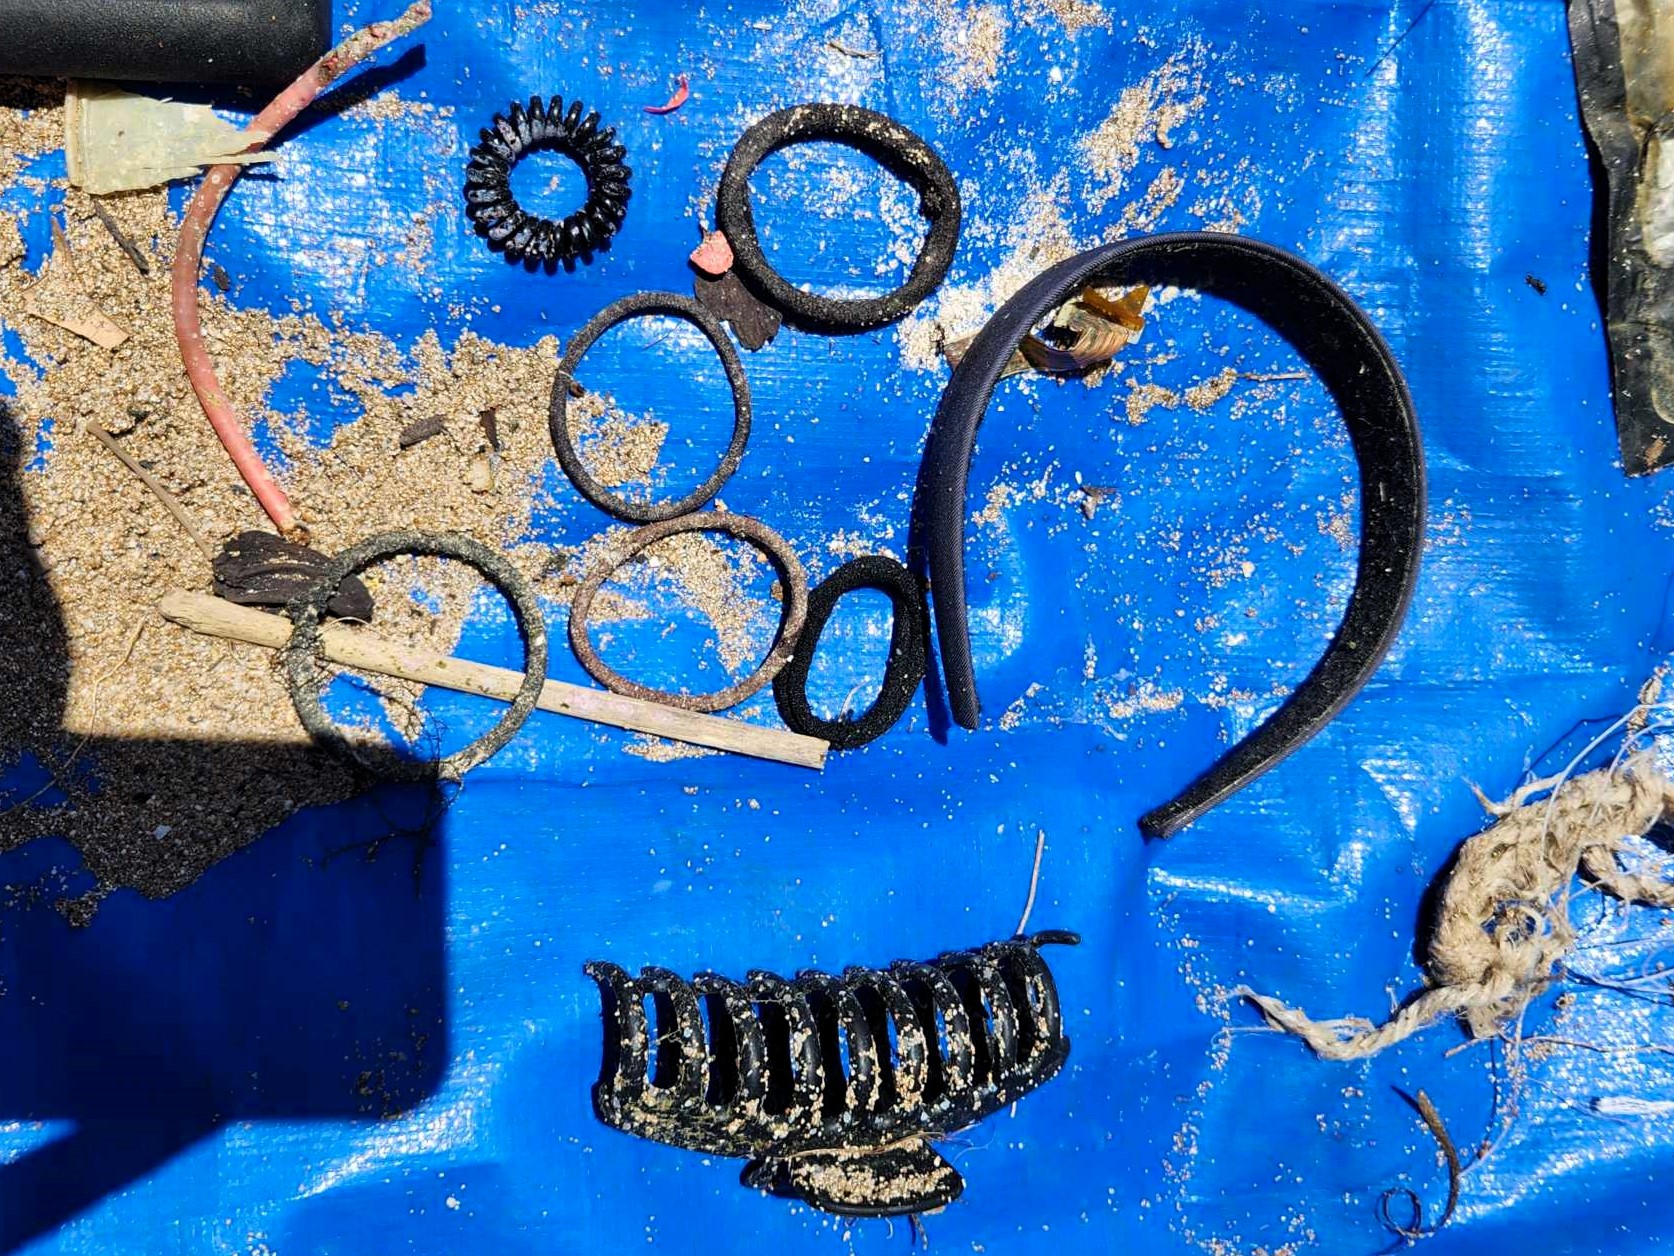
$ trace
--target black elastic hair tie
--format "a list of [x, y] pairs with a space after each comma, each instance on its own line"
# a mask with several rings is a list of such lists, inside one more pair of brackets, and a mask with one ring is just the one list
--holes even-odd
[[[342, 552], [307, 590], [286, 609], [294, 628], [281, 654], [283, 674], [301, 724], [315, 741], [374, 775], [405, 781], [456, 780], [506, 746], [536, 707], [546, 680], [549, 636], [532, 586], [504, 555], [464, 535], [395, 531], [376, 535]], [[328, 605], [346, 580], [379, 562], [404, 555], [441, 557], [469, 565], [499, 589], [513, 610], [525, 641], [524, 677], [509, 707], [486, 734], [440, 761], [414, 761], [401, 758], [392, 748], [367, 746], [350, 739], [331, 721], [321, 701], [318, 656], [321, 640], [321, 622]]]
[[[926, 666], [928, 619], [923, 584], [909, 569], [886, 557], [867, 554], [844, 564], [809, 593], [807, 614], [800, 640], [803, 644], [774, 680], [774, 694], [782, 719], [793, 732], [826, 740], [835, 751], [861, 747], [887, 732], [902, 716], [923, 678]], [[842, 596], [862, 588], [878, 590], [889, 597], [893, 610], [891, 637], [884, 675], [877, 697], [864, 713], [854, 718], [823, 719], [814, 714], [807, 698], [807, 683], [815, 652], [827, 620]]]
[[[638, 523], [657, 522], [689, 514], [713, 499], [740, 464], [750, 435], [752, 410], [751, 395], [741, 360], [719, 320], [695, 300], [672, 293], [652, 292], [623, 297], [598, 313], [573, 338], [559, 365], [550, 398], [549, 431], [559, 463], [576, 489], [592, 504], [618, 518]], [[583, 355], [610, 329], [634, 317], [655, 314], [671, 315], [693, 323], [714, 347], [724, 369], [733, 398], [734, 426], [730, 444], [712, 476], [682, 499], [665, 503], [635, 502], [613, 493], [586, 468], [569, 430], [568, 405], [575, 372]]]
[[[945, 163], [920, 136], [886, 116], [854, 105], [811, 104], [792, 107], [771, 114], [746, 130], [728, 159], [717, 198], [717, 221], [733, 249], [735, 270], [758, 295], [796, 324], [820, 331], [864, 331], [900, 320], [939, 286], [951, 265], [959, 237], [961, 213], [959, 191]], [[856, 299], [827, 298], [794, 286], [775, 271], [761, 249], [750, 200], [749, 179], [766, 156], [796, 142], [834, 141], [864, 152], [919, 192], [921, 212], [931, 225], [906, 283], [884, 296]]]
[[1417, 421], [1404, 379], [1386, 343], [1355, 303], [1315, 267], [1283, 250], [1252, 240], [1216, 233], [1180, 233], [1125, 241], [1088, 251], [1042, 272], [1003, 306], [982, 330], [953, 373], [930, 430], [915, 505], [915, 559], [928, 563], [942, 664], [953, 716], [964, 728], [975, 729], [980, 712], [970, 646], [964, 567], [966, 493], [975, 438], [1001, 371], [1022, 339], [1044, 315], [1091, 283], [1171, 285], [1201, 290], [1228, 299], [1261, 318], [1293, 344], [1326, 384], [1341, 410], [1359, 465], [1362, 515], [1358, 572], [1345, 615], [1326, 653], [1277, 711], [1172, 800], [1142, 816], [1139, 827], [1149, 836], [1170, 836], [1272, 767], [1323, 728], [1367, 682], [1389, 649], [1405, 616], [1418, 573], [1425, 523], [1425, 478]]
[[[491, 246], [512, 260], [554, 266], [587, 257], [606, 246], [625, 219], [631, 169], [622, 162], [627, 150], [616, 141], [614, 128], [601, 128], [599, 115], [575, 100], [565, 113], [562, 97], [554, 96], [548, 105], [533, 96], [526, 106], [514, 102], [506, 114], [495, 114], [491, 126], [480, 131], [480, 143], [472, 149], [465, 179], [466, 213]], [[584, 205], [558, 223], [530, 213], [518, 204], [510, 185], [511, 170], [526, 153], [540, 149], [557, 151], [571, 158], [585, 174], [588, 191]]]
[[[788, 541], [759, 520], [728, 511], [693, 514], [649, 524], [613, 537], [572, 597], [569, 616], [569, 638], [578, 662], [597, 681], [615, 693], [692, 711], [710, 713], [734, 706], [764, 689], [792, 658], [806, 618], [808, 593], [804, 568]], [[769, 653], [752, 673], [721, 690], [697, 694], [660, 690], [632, 681], [605, 663], [589, 636], [588, 625], [594, 601], [606, 581], [623, 566], [667, 537], [700, 532], [719, 533], [735, 537], [762, 551], [779, 574], [782, 593], [779, 629]]]

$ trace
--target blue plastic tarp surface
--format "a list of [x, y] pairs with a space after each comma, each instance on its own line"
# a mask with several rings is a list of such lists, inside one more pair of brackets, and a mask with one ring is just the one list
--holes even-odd
[[[394, 845], [372, 861], [326, 857], [384, 822], [378, 799], [300, 816], [164, 902], [119, 892], [74, 932], [46, 905], [13, 904], [0, 920], [0, 1232], [32, 1252], [397, 1253], [907, 1249], [904, 1224], [841, 1221], [740, 1187], [738, 1165], [625, 1137], [593, 1117], [601, 1022], [586, 959], [732, 974], [882, 964], [1009, 936], [1021, 909], [1038, 831], [1047, 838], [1034, 926], [1079, 930], [1083, 945], [1051, 954], [1074, 1048], [1060, 1078], [945, 1146], [969, 1186], [926, 1230], [938, 1252], [1373, 1252], [1392, 1242], [1375, 1209], [1386, 1187], [1408, 1184], [1436, 1215], [1447, 1184], [1434, 1144], [1398, 1091], [1427, 1090], [1467, 1151], [1493, 1128], [1497, 1051], [1444, 1024], [1365, 1064], [1324, 1064], [1219, 994], [1243, 981], [1324, 1015], [1380, 1015], [1423, 981], [1412, 946], [1424, 893], [1456, 844], [1484, 823], [1470, 781], [1497, 795], [1569, 758], [1576, 723], [1622, 713], [1667, 646], [1668, 484], [1625, 481], [1616, 461], [1605, 346], [1589, 273], [1590, 179], [1558, 0], [1183, 0], [1149, 6], [816, 0], [442, 6], [390, 90], [453, 111], [406, 126], [351, 115], [314, 122], [283, 143], [275, 177], [244, 179], [218, 222], [209, 255], [239, 266], [238, 302], [281, 310], [292, 297], [410, 347], [427, 329], [524, 345], [573, 332], [610, 299], [649, 288], [688, 290], [696, 220], [741, 129], [773, 107], [826, 97], [880, 108], [932, 141], [960, 180], [969, 219], [939, 311], [974, 332], [1004, 275], [1038, 270], [1048, 246], [1214, 223], [1299, 251], [1361, 301], [1407, 370], [1423, 428], [1432, 495], [1425, 568], [1405, 631], [1373, 683], [1322, 736], [1173, 841], [1147, 845], [1134, 824], [1271, 711], [1324, 649], [1353, 581], [1356, 469], [1339, 416], [1275, 334], [1218, 302], [1166, 292], [1122, 371], [1094, 387], [1022, 377], [1000, 387], [972, 475], [971, 597], [984, 726], [937, 741], [921, 698], [888, 737], [815, 773], [724, 756], [657, 762], [622, 753], [624, 737], [541, 716], [468, 784], [420, 866]], [[838, 339], [788, 332], [748, 361], [757, 429], [725, 504], [774, 525], [823, 572], [839, 533], [900, 555], [920, 447], [947, 369], [923, 351], [928, 312], [903, 327]], [[1530, 1062], [1511, 1129], [1465, 1182], [1457, 1216], [1426, 1250], [1639, 1253], [1669, 1244], [1667, 1118], [1600, 1116], [1596, 1096], [1674, 1100], [1665, 1058], [1567, 1049]], [[578, 96], [619, 125], [637, 175], [631, 213], [615, 248], [574, 274], [532, 275], [492, 257], [448, 202], [426, 267], [381, 266], [350, 247], [389, 236], [459, 180], [477, 125], [535, 91]], [[770, 165], [769, 239], [796, 280], [878, 287], [901, 216], [869, 162], [827, 153], [814, 166]], [[1604, 1044], [1667, 1042], [1667, 1003], [1580, 987], [1562, 1035]], [[876, 673], [888, 608], [858, 598], [828, 632], [827, 698]], [[1634, 971], [1657, 951], [1655, 912], [1618, 919], [1580, 905], [1587, 937], [1649, 940], [1585, 953], [1588, 971]], [[1181, 110], [1171, 130], [1101, 147], [1097, 135], [1133, 87]], [[691, 358], [646, 344], [639, 401], [678, 413]], [[571, 492], [536, 521], [543, 539], [576, 544], [608, 523]], [[516, 632], [488, 615], [469, 628], [463, 652], [515, 666]], [[0, 859], [0, 883], [24, 884], [67, 851], [44, 841]], [[690, 432], [695, 467], [726, 429], [711, 388]], [[678, 114], [648, 116], [683, 71], [694, 93]], [[1231, 368], [1231, 394], [1197, 406], [1180, 398]], [[1556, 991], [1530, 1010], [1530, 1033], [1549, 1025]], [[359, 2], [340, 21], [388, 15]], [[634, 638], [650, 658], [661, 624]]]

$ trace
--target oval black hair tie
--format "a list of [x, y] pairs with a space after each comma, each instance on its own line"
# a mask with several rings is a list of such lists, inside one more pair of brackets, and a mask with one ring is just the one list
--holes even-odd
[[[719, 320], [694, 300], [673, 293], [653, 292], [624, 297], [599, 312], [572, 340], [559, 365], [550, 400], [549, 430], [559, 463], [574, 486], [590, 503], [618, 518], [642, 524], [662, 521], [690, 514], [713, 499], [740, 464], [750, 434], [752, 410], [751, 395], [741, 361]], [[733, 397], [734, 423], [730, 445], [714, 473], [691, 493], [675, 502], [657, 503], [631, 501], [610, 492], [586, 467], [570, 433], [567, 413], [570, 389], [579, 360], [607, 331], [632, 317], [664, 313], [695, 324], [715, 349], [723, 366]]]
[[1364, 686], [1391, 646], [1405, 615], [1418, 574], [1425, 523], [1425, 478], [1416, 416], [1403, 376], [1388, 346], [1360, 309], [1327, 276], [1296, 256], [1257, 241], [1216, 233], [1180, 233], [1120, 242], [1070, 258], [1035, 277], [994, 315], [956, 368], [941, 400], [927, 443], [914, 509], [915, 559], [927, 561], [943, 668], [954, 719], [973, 730], [980, 714], [969, 637], [964, 565], [966, 492], [976, 434], [1002, 369], [1023, 337], [1044, 315], [1090, 283], [1171, 285], [1201, 290], [1228, 299], [1260, 317], [1292, 343], [1326, 384], [1343, 414], [1359, 466], [1362, 516], [1358, 574], [1344, 617], [1325, 654], [1274, 714], [1173, 799], [1142, 816], [1139, 827], [1149, 836], [1169, 836], [1272, 767], [1323, 728]]
[[[513, 102], [506, 114], [496, 114], [490, 127], [483, 129], [468, 161], [464, 192], [467, 215], [491, 246], [512, 260], [554, 266], [586, 257], [607, 246], [625, 218], [631, 169], [622, 162], [627, 150], [616, 140], [614, 127], [601, 128], [599, 115], [575, 100], [566, 113], [562, 97], [554, 96], [548, 104], [533, 96], [526, 106]], [[510, 187], [511, 170], [525, 154], [538, 149], [557, 151], [571, 158], [586, 176], [588, 193], [583, 207], [557, 222], [527, 212], [517, 201]]]
[[[857, 106], [809, 103], [772, 113], [746, 130], [728, 159], [717, 198], [717, 222], [732, 246], [735, 270], [761, 297], [797, 324], [820, 331], [863, 331], [898, 321], [939, 286], [951, 265], [960, 233], [961, 207], [957, 186], [945, 163], [921, 137], [886, 116]], [[931, 225], [906, 283], [884, 296], [855, 299], [828, 298], [794, 287], [771, 267], [759, 242], [750, 199], [749, 178], [767, 156], [786, 146], [807, 141], [834, 141], [864, 152], [919, 192], [921, 212]]]
[[[859, 748], [885, 733], [901, 718], [923, 679], [926, 665], [928, 620], [923, 584], [910, 570], [885, 556], [865, 555], [844, 564], [810, 592], [800, 647], [774, 681], [774, 694], [782, 719], [792, 731], [826, 740], [835, 751]], [[888, 595], [893, 611], [891, 638], [884, 675], [877, 697], [864, 713], [854, 718], [823, 719], [814, 714], [807, 698], [807, 681], [826, 621], [843, 595], [865, 587]]]
[[[294, 628], [281, 656], [285, 679], [299, 719], [311, 737], [374, 775], [400, 780], [456, 780], [503, 748], [534, 710], [546, 680], [549, 637], [534, 593], [528, 582], [504, 556], [470, 538], [454, 534], [394, 531], [376, 535], [342, 552], [304, 594], [286, 608]], [[353, 742], [330, 720], [321, 702], [317, 661], [322, 616], [344, 581], [380, 561], [403, 555], [422, 555], [452, 559], [471, 566], [498, 588], [512, 607], [525, 641], [524, 679], [508, 710], [486, 734], [440, 761], [410, 761], [389, 750], [375, 752]]]

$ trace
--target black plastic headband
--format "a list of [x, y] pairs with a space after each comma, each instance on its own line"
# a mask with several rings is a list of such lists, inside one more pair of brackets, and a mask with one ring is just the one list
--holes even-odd
[[1359, 464], [1362, 514], [1358, 576], [1342, 622], [1324, 656], [1274, 715], [1224, 755], [1177, 797], [1141, 817], [1140, 828], [1150, 836], [1170, 836], [1270, 768], [1323, 728], [1367, 682], [1389, 649], [1401, 625], [1417, 578], [1425, 524], [1425, 479], [1417, 420], [1404, 379], [1386, 343], [1355, 303], [1315, 267], [1283, 250], [1253, 240], [1217, 233], [1177, 233], [1121, 242], [1082, 253], [1038, 275], [998, 311], [963, 356], [942, 398], [926, 446], [915, 506], [916, 533], [925, 549], [943, 670], [953, 716], [964, 728], [975, 729], [980, 711], [970, 647], [964, 571], [966, 493], [976, 435], [1001, 372], [1022, 339], [1047, 313], [1090, 284], [1146, 283], [1194, 288], [1229, 300], [1261, 318], [1287, 339], [1319, 374], [1340, 407]]

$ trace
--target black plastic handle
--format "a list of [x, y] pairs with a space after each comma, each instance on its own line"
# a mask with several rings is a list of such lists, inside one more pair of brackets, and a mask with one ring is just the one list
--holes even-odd
[[1033, 279], [995, 314], [963, 356], [944, 393], [927, 442], [915, 506], [915, 534], [924, 546], [943, 670], [953, 716], [964, 728], [975, 729], [980, 713], [969, 638], [964, 562], [967, 481], [976, 435], [1002, 370], [1025, 334], [1047, 313], [1090, 283], [1173, 285], [1214, 293], [1254, 313], [1290, 341], [1321, 377], [1342, 411], [1360, 469], [1362, 520], [1357, 579], [1345, 615], [1325, 654], [1274, 715], [1218, 760], [1179, 796], [1141, 817], [1140, 827], [1148, 836], [1170, 836], [1283, 759], [1327, 724], [1365, 684], [1388, 651], [1402, 623], [1418, 573], [1425, 523], [1425, 477], [1417, 421], [1404, 379], [1386, 343], [1353, 301], [1317, 269], [1296, 256], [1257, 241], [1216, 233], [1178, 233], [1118, 242], [1070, 258]]
[[276, 84], [294, 79], [325, 52], [330, 34], [330, 0], [0, 0], [0, 74], [168, 82]]

